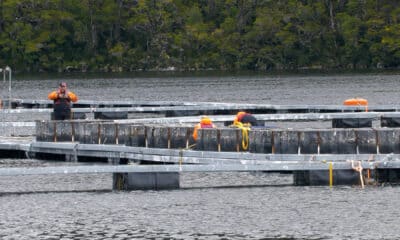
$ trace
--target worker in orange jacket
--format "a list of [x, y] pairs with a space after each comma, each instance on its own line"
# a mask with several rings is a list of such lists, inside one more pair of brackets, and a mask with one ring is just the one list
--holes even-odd
[[65, 82], [61, 82], [58, 90], [52, 92], [48, 94], [48, 99], [53, 100], [54, 118], [54, 120], [64, 120], [71, 119], [71, 102], [75, 102], [79, 101], [77, 95], [67, 89], [67, 85]]
[[200, 122], [201, 123], [196, 124], [194, 128], [194, 130], [192, 136], [195, 142], [196, 140], [197, 142], [198, 134], [198, 129], [203, 128], [213, 128], [217, 127], [212, 123], [212, 121], [209, 117], [205, 116], [202, 116]]
[[245, 124], [246, 123], [251, 125], [252, 126], [257, 126], [259, 125], [257, 119], [251, 114], [243, 111], [239, 111], [234, 119], [233, 124], [233, 125], [237, 125], [239, 123]]

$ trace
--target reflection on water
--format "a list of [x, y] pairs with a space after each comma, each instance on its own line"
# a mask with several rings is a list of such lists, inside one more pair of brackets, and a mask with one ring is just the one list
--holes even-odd
[[[400, 235], [396, 220], [400, 214], [399, 187], [393, 186], [359, 188], [359, 186], [337, 187], [293, 187], [291, 175], [282, 174], [246, 173], [185, 173], [181, 175], [181, 189], [169, 191], [135, 191], [119, 192], [111, 190], [112, 180], [110, 174], [65, 175], [0, 177], [0, 239], [7, 239], [294, 239], [398, 239]], [[394, 74], [369, 74], [365, 75], [306, 75], [290, 76], [286, 75], [194, 76], [173, 75], [168, 77], [126, 76], [122, 78], [106, 77], [67, 76], [61, 81], [67, 81], [70, 87], [81, 99], [90, 100], [204, 101], [278, 104], [341, 104], [344, 99], [355, 97], [367, 98], [371, 105], [396, 105], [400, 102], [398, 76]], [[53, 90], [61, 79], [24, 77], [13, 82], [13, 96], [26, 99], [45, 99], [49, 91]], [[0, 167], [19, 166], [45, 166], [67, 163], [20, 159], [15, 160], [1, 159]], [[4, 86], [0, 84], [0, 94], [4, 93]]]

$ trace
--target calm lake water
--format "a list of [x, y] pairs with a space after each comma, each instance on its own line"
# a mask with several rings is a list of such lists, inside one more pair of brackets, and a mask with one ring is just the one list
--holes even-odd
[[[133, 191], [119, 192], [111, 190], [112, 181], [111, 174], [36, 176], [0, 177], [0, 239], [399, 239], [400, 191], [399, 186], [369, 186], [362, 190], [359, 186], [337, 187], [293, 187], [291, 175], [280, 174], [220, 173], [186, 173], [181, 175], [181, 189], [169, 191]], [[178, 74], [164, 73], [157, 76], [141, 76], [137, 75], [117, 76], [105, 75], [101, 76], [79, 75], [62, 78], [51, 76], [17, 77], [12, 83], [12, 97], [26, 99], [46, 99], [48, 92], [56, 88], [60, 81], [66, 81], [72, 91], [85, 100], [122, 100], [259, 103], [283, 105], [329, 104], [338, 105], [348, 98], [361, 97], [368, 99], [371, 105], [400, 105], [399, 75], [395, 73], [386, 74], [308, 75], [198, 75], [186, 76]], [[33, 159], [0, 159], [0, 167], [43, 166], [67, 164], [63, 162], [40, 161]], [[7, 95], [6, 83], [0, 82], [0, 96]]]

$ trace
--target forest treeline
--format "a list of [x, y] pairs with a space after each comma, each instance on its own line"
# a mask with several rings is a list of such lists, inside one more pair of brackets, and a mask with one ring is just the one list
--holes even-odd
[[205, 69], [226, 70], [263, 70], [324, 69], [358, 69], [397, 68], [400, 64], [400, 1], [396, 0], [199, 0], [195, 1], [189, 0], [0, 0], [0, 67], [7, 65], [18, 71], [31, 72], [100, 71], [139, 71], [174, 69], [179, 70], [201, 70]]

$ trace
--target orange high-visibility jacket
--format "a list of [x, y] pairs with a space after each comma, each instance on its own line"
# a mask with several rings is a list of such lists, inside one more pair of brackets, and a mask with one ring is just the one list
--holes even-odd
[[74, 102], [77, 102], [78, 100], [78, 99], [77, 95], [70, 91], [65, 91], [67, 92], [63, 95], [57, 90], [52, 92], [48, 95], [48, 99], [51, 100], [57, 101], [57, 99], [59, 99], [63, 97], [65, 98], [66, 96], [70, 101]]
[[203, 117], [199, 123], [195, 125], [194, 130], [192, 136], [195, 141], [197, 140], [198, 136], [198, 129], [203, 128], [215, 128], [215, 126], [212, 122], [208, 117]]
[[247, 113], [248, 115], [248, 113], [241, 111], [240, 112], [239, 111], [234, 119], [233, 124], [237, 124], [237, 123], [242, 121], [242, 119]]

